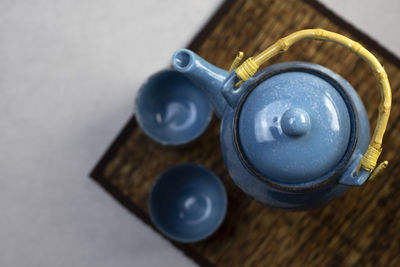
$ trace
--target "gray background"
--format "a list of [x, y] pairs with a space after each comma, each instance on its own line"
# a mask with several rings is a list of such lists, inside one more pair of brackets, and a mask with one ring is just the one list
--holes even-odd
[[[193, 262], [174, 248], [166, 241], [123, 208], [87, 176], [89, 172], [132, 113], [135, 93], [141, 82], [150, 74], [167, 66], [173, 51], [187, 44], [221, 2], [209, 0], [186, 1], [182, 0], [111, 1], [103, 0], [38, 1], [0, 0], [0, 244], [0, 266], [194, 266]], [[399, 22], [398, 15], [400, 11], [399, 1], [322, 0], [329, 6], [365, 32], [373, 36], [395, 53], [400, 54]]]

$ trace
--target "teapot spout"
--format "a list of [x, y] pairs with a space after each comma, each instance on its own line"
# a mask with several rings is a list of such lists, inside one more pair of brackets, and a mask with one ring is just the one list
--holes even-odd
[[180, 49], [174, 53], [172, 60], [173, 68], [187, 76], [191, 81], [205, 92], [213, 106], [215, 112], [218, 117], [221, 118], [226, 107], [227, 103], [222, 93], [222, 87], [228, 75], [227, 71], [219, 68], [211, 64], [203, 59], [195, 53], [187, 49]]

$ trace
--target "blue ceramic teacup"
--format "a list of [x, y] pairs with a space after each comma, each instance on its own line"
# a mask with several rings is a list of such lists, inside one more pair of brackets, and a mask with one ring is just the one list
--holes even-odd
[[160, 175], [154, 184], [149, 199], [149, 208], [151, 218], [154, 224], [164, 235], [173, 240], [186, 243], [191, 242], [196, 242], [205, 239], [214, 233], [223, 221], [227, 208], [227, 196], [223, 184], [215, 174], [206, 168], [202, 166], [194, 164], [182, 164], [171, 168]]
[[204, 132], [208, 125], [212, 117], [212, 107], [207, 97], [202, 90], [197, 87], [187, 78], [182, 74], [174, 70], [165, 70], [152, 75], [142, 86], [139, 90], [136, 100], [136, 118], [144, 133], [156, 141], [164, 145], [182, 145], [194, 140]]

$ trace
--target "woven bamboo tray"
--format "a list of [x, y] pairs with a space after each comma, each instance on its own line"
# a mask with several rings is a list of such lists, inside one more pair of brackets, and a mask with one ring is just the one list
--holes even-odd
[[[223, 181], [228, 192], [229, 206], [226, 219], [217, 233], [207, 240], [193, 244], [182, 244], [171, 242], [202, 266], [351, 266], [400, 266], [400, 166], [400, 128], [398, 124], [400, 117], [400, 61], [377, 43], [339, 18], [316, 1], [280, 0], [239, 0], [225, 2], [209, 22], [188, 47], [215, 65], [227, 69], [239, 49], [248, 56], [256, 54], [280, 38], [297, 30], [318, 27], [341, 33], [358, 41], [373, 52], [385, 66], [392, 86], [393, 96], [393, 107], [386, 136], [384, 140], [384, 152], [380, 159], [388, 159], [390, 164], [381, 177], [358, 188], [352, 188], [344, 195], [325, 207], [307, 212], [290, 212], [263, 206], [243, 194], [232, 182], [223, 163], [219, 143], [219, 121], [214, 118], [206, 133], [194, 143], [184, 147], [171, 148], [158, 145], [145, 136], [136, 124], [133, 116], [90, 175], [127, 208], [144, 221], [150, 225], [147, 202], [150, 188], [156, 177], [167, 168], [182, 162], [193, 162], [202, 164], [213, 170]], [[366, 105], [372, 129], [375, 125], [379, 98], [376, 81], [370, 69], [363, 61], [340, 46], [330, 43], [315, 41], [302, 41], [285, 53], [274, 59], [269, 63], [298, 60], [312, 62], [323, 65], [340, 74], [354, 86]]]

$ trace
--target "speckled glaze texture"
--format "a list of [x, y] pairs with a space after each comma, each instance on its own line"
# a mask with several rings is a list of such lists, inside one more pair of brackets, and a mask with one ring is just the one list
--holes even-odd
[[336, 166], [345, 153], [349, 142], [351, 125], [346, 105], [341, 96], [331, 84], [319, 76], [297, 70], [277, 74], [267, 79], [254, 88], [244, 101], [239, 114], [239, 122], [236, 129], [239, 133], [239, 141], [245, 157], [261, 175], [277, 182], [294, 183], [311, 181], [323, 175]]
[[154, 140], [164, 145], [182, 145], [190, 142], [197, 138], [204, 132], [211, 120], [212, 116], [212, 108], [206, 94], [200, 88], [196, 86], [184, 75], [174, 70], [163, 70], [151, 76], [140, 88], [136, 98], [135, 112], [138, 123], [145, 133]]
[[[232, 179], [243, 191], [253, 198], [265, 204], [287, 209], [306, 209], [324, 204], [338, 196], [352, 185], [360, 185], [368, 178], [369, 172], [361, 171], [357, 176], [355, 172], [360, 158], [367, 148], [370, 139], [369, 124], [365, 109], [359, 97], [350, 84], [337, 74], [326, 68], [315, 64], [300, 62], [292, 62], [277, 64], [260, 71], [238, 88], [234, 88], [237, 78], [234, 72], [226, 75], [223, 82], [218, 84], [204, 81], [213, 80], [216, 74], [212, 74], [213, 69], [201, 64], [199, 57], [192, 52], [188, 55], [204, 75], [199, 76], [195, 69], [182, 71], [197, 84], [196, 80], [203, 80], [201, 84], [210, 86], [206, 90], [211, 97], [217, 97], [220, 107], [216, 109], [223, 110], [221, 117], [221, 141], [223, 157]], [[187, 53], [186, 50], [179, 50], [174, 54]]]
[[185, 74], [190, 80], [200, 88], [202, 88], [207, 95], [214, 108], [216, 114], [220, 119], [225, 109], [226, 102], [220, 91], [228, 73], [226, 71], [214, 66], [203, 59], [193, 52], [187, 49], [183, 49], [178, 51], [174, 54], [172, 59], [174, 68], [178, 71]]
[[152, 188], [149, 199], [149, 209], [152, 221], [163, 234], [174, 240], [185, 243], [192, 242], [196, 242], [206, 238], [216, 231], [223, 221], [227, 208], [227, 197], [225, 189], [222, 183], [216, 175], [206, 168], [199, 165], [186, 163], [175, 166], [162, 173], [155, 182]]

